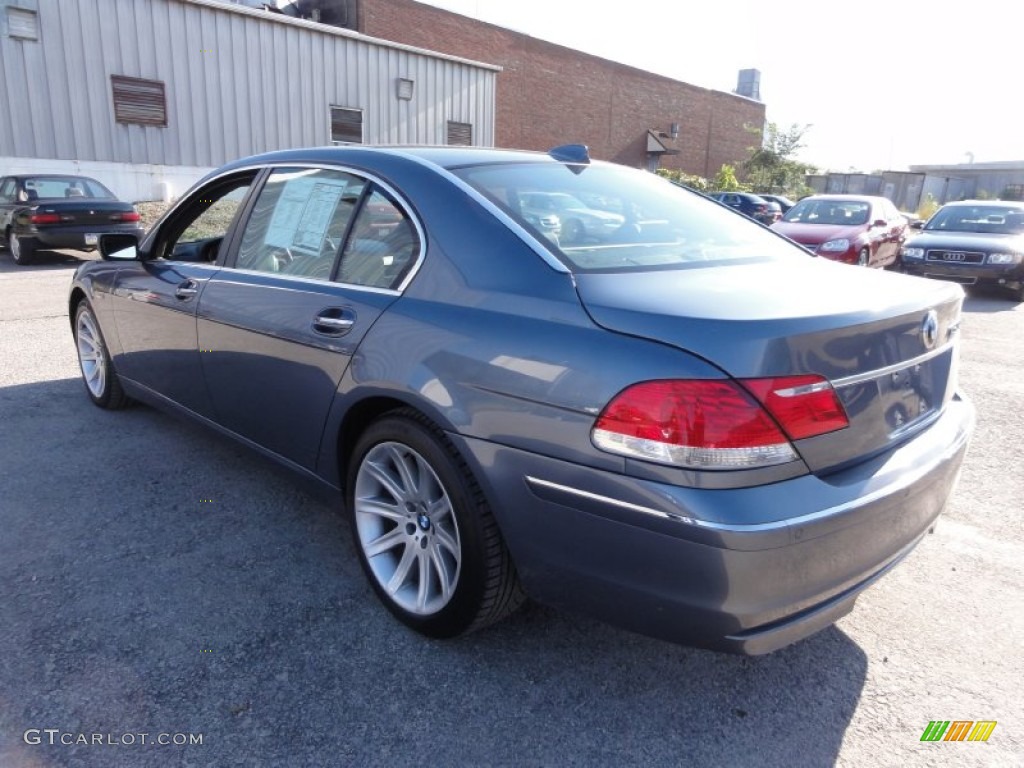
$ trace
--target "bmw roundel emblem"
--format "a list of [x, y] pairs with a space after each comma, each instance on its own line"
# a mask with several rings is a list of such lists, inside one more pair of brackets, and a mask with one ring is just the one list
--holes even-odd
[[935, 310], [929, 310], [922, 322], [920, 332], [922, 341], [926, 349], [932, 349], [937, 342], [939, 330], [938, 316]]

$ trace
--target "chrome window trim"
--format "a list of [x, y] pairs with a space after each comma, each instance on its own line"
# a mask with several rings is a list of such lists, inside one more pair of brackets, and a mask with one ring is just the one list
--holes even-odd
[[[274, 275], [284, 278], [310, 282], [319, 285], [335, 285], [358, 290], [400, 296], [421, 268], [427, 248], [425, 232], [410, 202], [391, 185], [370, 172], [338, 163], [319, 163], [304, 161], [288, 162], [256, 163], [235, 167], [204, 179], [196, 185], [161, 217], [159, 224], [169, 218], [187, 201], [191, 199], [194, 191], [226, 177], [253, 171], [258, 175], [260, 171], [293, 168], [308, 168], [318, 170], [335, 170], [365, 179], [378, 186], [392, 196], [412, 223], [419, 239], [419, 252], [413, 266], [396, 288], [385, 289], [342, 282], [252, 270], [248, 270], [225, 265], [218, 268], [245, 274]], [[170, 263], [194, 263], [169, 260], [164, 260]]]
[[[832, 385], [836, 389], [861, 383], [904, 370], [923, 363], [948, 351], [954, 347], [956, 343], [954, 338], [943, 345], [909, 360], [894, 364], [878, 369], [832, 380]], [[958, 326], [950, 326], [948, 333], [954, 333], [958, 330]]]
[[480, 192], [448, 169], [412, 154], [403, 154], [403, 157], [430, 169], [457, 187], [513, 231], [516, 235], [554, 270], [564, 274], [571, 274], [571, 270], [551, 253], [540, 241], [521, 225]]
[[[241, 268], [225, 268], [231, 274], [237, 274], [276, 278], [283, 280], [303, 283], [320, 287], [331, 286], [370, 293], [394, 296], [401, 296], [401, 291], [394, 289], [388, 289], [334, 281], [326, 279], [306, 277], [301, 275], [291, 275], [283, 273], [266, 272]], [[250, 282], [243, 282], [237, 280], [225, 279], [219, 282], [249, 285], [254, 285]]]

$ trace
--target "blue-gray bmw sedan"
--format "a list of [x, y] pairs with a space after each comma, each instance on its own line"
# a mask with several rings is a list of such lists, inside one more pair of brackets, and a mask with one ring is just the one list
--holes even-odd
[[[546, 154], [462, 148], [327, 148], [278, 152], [233, 162], [198, 182], [140, 242], [130, 235], [106, 235], [100, 242], [103, 259], [79, 267], [69, 294], [69, 311], [87, 395], [111, 410], [135, 399], [197, 419], [338, 492], [350, 522], [355, 550], [380, 601], [405, 624], [431, 637], [450, 637], [490, 624], [513, 611], [528, 596], [672, 641], [751, 654], [768, 652], [820, 630], [848, 612], [862, 591], [901, 560], [933, 525], [954, 488], [973, 426], [973, 408], [957, 391], [958, 333], [963, 292], [959, 285], [839, 266], [652, 174], [589, 160], [585, 148], [569, 145]], [[524, 213], [525, 201], [554, 195], [580, 200], [616, 225], [573, 231]]]

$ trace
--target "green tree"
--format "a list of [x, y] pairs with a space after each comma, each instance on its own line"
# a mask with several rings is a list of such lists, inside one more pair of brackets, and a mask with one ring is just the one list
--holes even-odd
[[785, 194], [797, 199], [811, 192], [805, 181], [806, 174], [817, 172], [815, 166], [795, 160], [796, 153], [804, 147], [803, 138], [811, 126], [794, 124], [784, 130], [774, 123], [769, 121], [764, 129], [747, 128], [761, 138], [760, 145], [749, 148], [750, 155], [743, 165], [747, 181], [754, 192]]
[[727, 164], [723, 164], [713, 180], [713, 187], [715, 191], [747, 191], [748, 187], [737, 180], [734, 166]]

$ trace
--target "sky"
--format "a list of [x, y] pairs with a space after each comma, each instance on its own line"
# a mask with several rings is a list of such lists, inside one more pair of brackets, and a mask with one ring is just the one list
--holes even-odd
[[709, 2], [678, 0], [630, 0], [623, 2], [584, 0], [420, 0], [433, 5], [692, 84], [729, 92], [735, 90], [739, 69], [755, 68], [761, 71], [761, 99], [766, 103], [767, 119], [781, 127], [808, 126], [799, 158], [823, 170], [844, 171], [906, 170], [909, 165], [1024, 160], [1024, 130], [1016, 124], [1024, 112], [1021, 96], [1024, 2], [1020, 0], [972, 0], [955, 4], [909, 0], [816, 0], [720, 0]]

